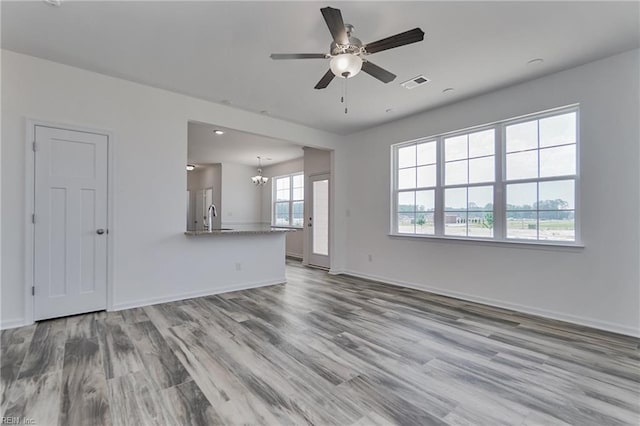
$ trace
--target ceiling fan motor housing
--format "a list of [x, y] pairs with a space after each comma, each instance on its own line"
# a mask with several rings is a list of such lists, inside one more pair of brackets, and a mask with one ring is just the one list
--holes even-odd
[[337, 44], [334, 40], [331, 44], [330, 47], [331, 56], [334, 56], [345, 53], [350, 53], [356, 55], [360, 55], [364, 53], [362, 41], [351, 34], [354, 28], [352, 24], [345, 24], [345, 29], [347, 30], [348, 40], [348, 44], [344, 45]]

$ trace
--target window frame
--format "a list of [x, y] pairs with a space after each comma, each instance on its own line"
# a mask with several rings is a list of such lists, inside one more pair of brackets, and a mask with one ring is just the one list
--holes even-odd
[[[416, 139], [391, 145], [391, 183], [390, 224], [389, 235], [394, 237], [431, 239], [514, 244], [527, 244], [541, 246], [583, 247], [581, 232], [580, 171], [580, 113], [579, 104], [573, 104], [504, 120]], [[549, 177], [539, 177], [539, 154], [540, 150], [538, 134], [538, 146], [535, 150], [538, 154], [538, 177], [532, 178], [507, 180], [506, 175], [506, 130], [508, 126], [530, 121], [571, 113], [576, 113], [575, 174]], [[520, 238], [507, 238], [507, 218], [506, 189], [508, 184], [574, 180], [574, 241], [540, 239], [539, 228], [536, 239]], [[445, 158], [444, 139], [483, 131], [494, 128], [494, 181], [487, 182], [445, 185]], [[481, 187], [493, 186], [493, 237], [474, 236], [445, 235], [445, 189]], [[436, 140], [436, 187], [398, 189], [398, 151], [402, 148]], [[434, 189], [434, 234], [398, 233], [398, 192]], [[561, 144], [560, 147], [574, 144]]]
[[[304, 172], [297, 172], [289, 174], [283, 175], [271, 178], [271, 189], [272, 193], [271, 206], [271, 227], [298, 229], [303, 229], [304, 225], [304, 210], [303, 213], [302, 225], [298, 226], [293, 225], [293, 207], [294, 203], [301, 202], [303, 203], [303, 210], [304, 208], [305, 187], [304, 182], [305, 179]], [[276, 208], [277, 204], [284, 204], [287, 203], [289, 208], [289, 216], [287, 225], [282, 225], [276, 224]], [[289, 178], [289, 199], [277, 201], [277, 180]], [[302, 187], [295, 187], [298, 188], [302, 188], [302, 199], [293, 199], [294, 189], [294, 177], [298, 176], [302, 176]]]

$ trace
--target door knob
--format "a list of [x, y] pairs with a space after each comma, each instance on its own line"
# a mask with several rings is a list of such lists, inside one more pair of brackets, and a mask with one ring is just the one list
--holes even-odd
[[103, 229], [97, 229], [96, 232], [98, 235], [101, 235], [105, 233], [105, 230]]

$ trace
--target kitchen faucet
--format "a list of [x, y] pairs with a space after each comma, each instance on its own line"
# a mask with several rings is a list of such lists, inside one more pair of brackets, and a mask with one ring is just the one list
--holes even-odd
[[207, 218], [208, 231], [212, 231], [213, 227], [213, 217], [217, 216], [217, 211], [215, 206], [213, 203], [208, 207]]

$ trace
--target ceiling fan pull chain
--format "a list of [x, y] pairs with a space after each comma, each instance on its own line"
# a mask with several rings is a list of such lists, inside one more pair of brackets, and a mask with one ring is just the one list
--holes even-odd
[[344, 86], [344, 92], [345, 92], [344, 96], [345, 100], [345, 114], [349, 113], [348, 112], [348, 105], [347, 88], [347, 80], [345, 77]]
[[345, 72], [341, 75], [344, 77], [343, 86], [343, 94], [342, 101], [345, 105], [345, 114], [349, 113], [348, 112], [347, 88], [347, 81], [349, 76], [349, 72]]

